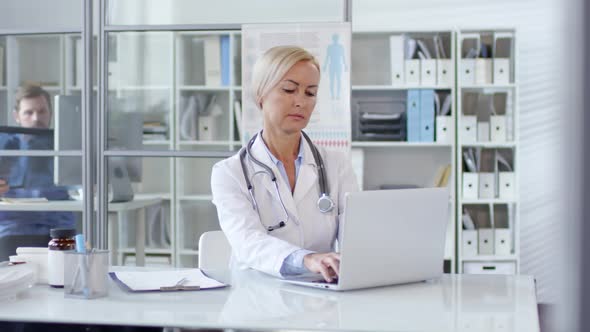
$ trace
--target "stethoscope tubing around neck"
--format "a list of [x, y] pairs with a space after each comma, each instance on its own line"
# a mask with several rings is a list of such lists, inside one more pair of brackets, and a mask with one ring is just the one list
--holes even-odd
[[[261, 167], [264, 171], [260, 172], [256, 172], [253, 176], [259, 173], [266, 173], [271, 177], [271, 181], [274, 183], [276, 195], [278, 198], [285, 216], [285, 221], [280, 220], [276, 225], [269, 226], [265, 226], [268, 232], [285, 226], [290, 217], [280, 194], [276, 175], [272, 169], [253, 156], [251, 152], [251, 148], [259, 134], [258, 133], [253, 136], [245, 147], [240, 150], [239, 155], [241, 167], [243, 172], [250, 197], [252, 201], [253, 209], [259, 213], [257, 204], [254, 193], [254, 189], [249, 176], [248, 168], [245, 161], [246, 156], [255, 164]], [[327, 190], [328, 187], [323, 160], [319, 152], [305, 132], [301, 131], [301, 133], [309, 145], [316, 164], [318, 169], [318, 173], [320, 190], [320, 196], [317, 203], [319, 210], [323, 213], [329, 212], [333, 209], [334, 205]], [[299, 222], [295, 221], [296, 225]]]

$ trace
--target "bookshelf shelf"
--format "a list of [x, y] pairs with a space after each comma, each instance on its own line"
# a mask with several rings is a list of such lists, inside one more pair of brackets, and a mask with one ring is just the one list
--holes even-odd
[[474, 142], [472, 143], [465, 143], [461, 145], [464, 147], [471, 147], [490, 148], [516, 148], [517, 144], [514, 142]]
[[158, 146], [163, 145], [170, 145], [171, 142], [168, 140], [143, 140], [143, 144], [146, 145], [154, 145]]
[[[149, 254], [156, 255], [168, 255], [172, 253], [172, 249], [166, 248], [145, 248], [145, 253], [149, 255]], [[122, 248], [117, 251], [122, 254], [135, 254], [135, 248]]]
[[132, 85], [122, 86], [112, 85], [114, 86], [109, 86], [109, 91], [115, 91], [119, 90], [124, 91], [140, 91], [159, 90], [168, 90], [172, 89], [172, 86], [158, 85]]
[[353, 148], [357, 147], [362, 148], [381, 147], [404, 148], [446, 148], [450, 149], [454, 146], [451, 144], [444, 143], [440, 143], [432, 142], [434, 143], [420, 142], [387, 142], [385, 141], [381, 142], [373, 141], [369, 142], [365, 141], [353, 141], [351, 144]]
[[212, 200], [212, 196], [210, 195], [178, 195], [178, 200], [184, 200], [189, 201], [193, 200], [202, 201], [208, 201]]
[[487, 204], [513, 204], [517, 203], [517, 200], [501, 199], [463, 199], [462, 202], [463, 205]]
[[480, 255], [482, 256], [478, 256], [462, 257], [461, 260], [463, 262], [484, 262], [505, 261], [516, 261], [518, 260], [518, 256], [514, 255]]
[[516, 87], [516, 85], [514, 84], [468, 84], [466, 85], [462, 85], [461, 88], [466, 90], [475, 89], [512, 89]]
[[183, 85], [178, 87], [178, 90], [183, 91], [230, 91], [231, 89], [230, 87], [224, 86], [212, 86], [192, 85]]
[[414, 89], [422, 89], [445, 90], [450, 90], [454, 88], [451, 86], [435, 86], [437, 85], [432, 86], [410, 85], [401, 86], [379, 85], [357, 85], [352, 87], [352, 91], [396, 91]]
[[183, 140], [177, 143], [180, 145], [185, 146], [225, 146], [235, 144], [235, 142], [231, 141], [209, 141], [189, 140]]

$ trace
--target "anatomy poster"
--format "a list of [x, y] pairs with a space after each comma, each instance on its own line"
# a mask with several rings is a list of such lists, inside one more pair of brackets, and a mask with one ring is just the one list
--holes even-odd
[[241, 140], [243, 145], [257, 132], [262, 128], [262, 114], [253, 100], [250, 83], [251, 79], [252, 69], [257, 59], [267, 50], [272, 47], [282, 45], [295, 45], [303, 47], [315, 56], [321, 66], [321, 76], [315, 109], [305, 130], [315, 143], [330, 149], [349, 151], [351, 138], [350, 83], [351, 28], [350, 23], [307, 23], [303, 24], [252, 24], [242, 25], [242, 121]]

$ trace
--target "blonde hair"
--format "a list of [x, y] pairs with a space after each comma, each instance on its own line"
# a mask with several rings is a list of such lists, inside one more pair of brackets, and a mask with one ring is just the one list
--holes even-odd
[[260, 107], [262, 99], [270, 90], [278, 84], [283, 76], [290, 70], [292, 66], [301, 61], [309, 61], [321, 72], [319, 64], [315, 57], [305, 49], [298, 46], [285, 45], [270, 48], [258, 59], [253, 68], [252, 77], [252, 90], [253, 98], [258, 106]]

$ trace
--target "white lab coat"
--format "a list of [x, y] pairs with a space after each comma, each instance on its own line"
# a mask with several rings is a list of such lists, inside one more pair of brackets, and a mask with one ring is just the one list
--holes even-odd
[[256, 172], [262, 172], [263, 168], [253, 163], [247, 156], [246, 161], [258, 206], [258, 212], [253, 209], [238, 154], [215, 164], [212, 170], [211, 182], [213, 201], [217, 208], [220, 225], [232, 246], [231, 268], [252, 268], [280, 277], [280, 269], [285, 258], [295, 251], [302, 248], [322, 253], [334, 251], [334, 244], [338, 234], [338, 225], [344, 210], [344, 193], [358, 191], [358, 184], [352, 168], [351, 162], [344, 153], [326, 150], [318, 146], [325, 165], [330, 196], [336, 205], [330, 213], [321, 213], [317, 206], [320, 190], [318, 179], [319, 175], [311, 149], [303, 137], [303, 160], [297, 177], [294, 194], [267, 153], [259, 134], [251, 148], [252, 155], [272, 169], [276, 176], [281, 196], [289, 216], [286, 226], [270, 232], [265, 231], [267, 226], [276, 225], [280, 220], [284, 220], [285, 216], [277, 196], [274, 185], [266, 173], [253, 176]]

